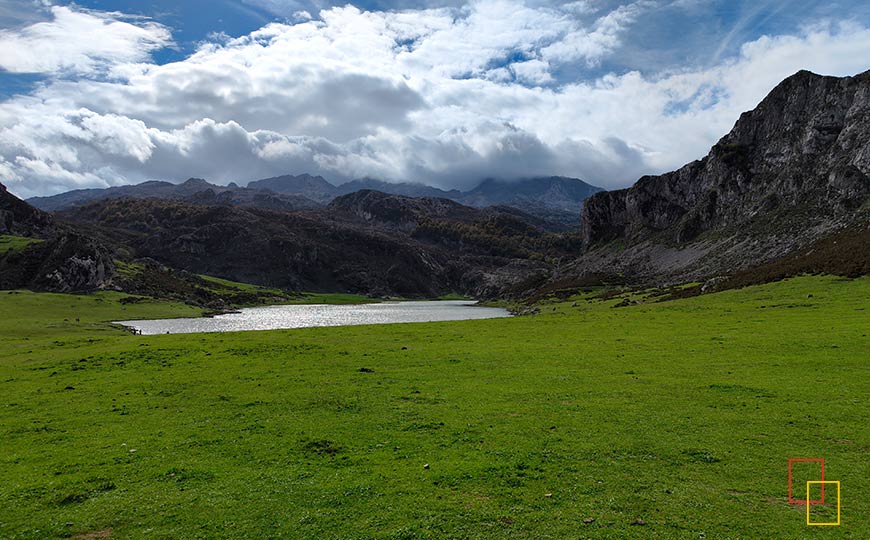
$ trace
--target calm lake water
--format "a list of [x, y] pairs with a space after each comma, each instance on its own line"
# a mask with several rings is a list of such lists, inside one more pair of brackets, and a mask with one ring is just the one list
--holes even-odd
[[230, 313], [204, 318], [116, 321], [116, 323], [138, 330], [145, 335], [208, 332], [224, 332], [312, 327], [464, 320], [509, 317], [510, 313], [506, 309], [476, 306], [473, 301], [411, 301], [407, 302], [388, 302], [373, 304], [345, 305], [281, 305], [241, 309], [239, 313]]

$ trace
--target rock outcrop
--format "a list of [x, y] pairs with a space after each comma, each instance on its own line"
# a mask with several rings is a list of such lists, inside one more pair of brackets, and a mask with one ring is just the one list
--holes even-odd
[[101, 288], [111, 279], [115, 272], [115, 266], [110, 251], [97, 240], [76, 232], [71, 231], [63, 233], [39, 248], [38, 253], [41, 263], [30, 285], [41, 290], [60, 292], [89, 291]]
[[668, 274], [694, 277], [737, 270], [782, 256], [845, 226], [866, 213], [862, 207], [870, 194], [870, 72], [843, 78], [819, 76], [803, 70], [780, 83], [755, 109], [742, 115], [729, 134], [722, 138], [706, 157], [667, 174], [642, 177], [632, 188], [595, 194], [585, 201], [582, 217], [582, 235], [588, 253], [572, 267], [572, 272], [629, 271], [642, 275]]
[[43, 241], [33, 243], [22, 250], [0, 254], [0, 287], [5, 289], [26, 287], [56, 292], [86, 291], [101, 288], [110, 281], [115, 271], [111, 250], [98, 241], [63, 224], [57, 224], [50, 215], [35, 208], [11, 194], [0, 183], [0, 234], [36, 238]]

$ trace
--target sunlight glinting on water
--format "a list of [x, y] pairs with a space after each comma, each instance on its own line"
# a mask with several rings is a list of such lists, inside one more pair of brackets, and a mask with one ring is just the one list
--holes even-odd
[[410, 302], [388, 302], [372, 304], [344, 305], [281, 305], [242, 309], [238, 312], [219, 315], [213, 317], [146, 320], [116, 321], [118, 323], [140, 332], [144, 335], [210, 332], [223, 332], [333, 326], [445, 321], [495, 318], [511, 316], [507, 309], [476, 306], [474, 301], [414, 301]]

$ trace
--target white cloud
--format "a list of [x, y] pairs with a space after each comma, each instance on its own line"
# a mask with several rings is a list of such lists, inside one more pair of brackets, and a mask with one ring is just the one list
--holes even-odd
[[307, 21], [313, 18], [309, 12], [305, 10], [300, 10], [295, 12], [294, 12], [292, 16], [294, 20], [299, 21]]
[[[595, 64], [605, 55], [619, 46], [624, 32], [643, 12], [656, 6], [655, 2], [642, 0], [621, 6], [599, 18], [591, 29], [581, 28], [571, 31], [560, 40], [542, 49], [541, 54], [544, 59], [553, 62], [565, 62], [574, 60], [583, 59], [589, 64]], [[572, 9], [579, 7], [571, 4]]]
[[593, 0], [578, 0], [569, 2], [562, 5], [562, 9], [582, 16], [594, 13], [598, 10]]
[[[744, 110], [752, 108], [781, 79], [802, 68], [840, 76], [863, 71], [870, 56], [870, 30], [854, 23], [828, 24], [807, 28], [798, 35], [763, 37], [743, 46], [740, 55], [711, 68], [643, 76], [635, 72], [605, 75], [589, 81], [568, 82], [557, 80], [558, 69], [592, 62], [619, 49], [621, 36], [649, 5], [642, 1], [581, 21], [592, 12], [578, 4], [569, 10], [487, 0], [461, 8], [372, 13], [348, 6], [321, 11], [318, 20], [266, 26], [245, 37], [208, 42], [184, 61], [157, 66], [134, 54], [126, 61], [93, 54], [77, 64], [111, 74], [103, 79], [51, 79], [28, 96], [17, 96], [0, 103], [0, 174], [13, 192], [26, 196], [56, 192], [75, 187], [102, 186], [153, 179], [181, 179], [197, 175], [217, 182], [244, 181], [277, 174], [311, 172], [339, 181], [363, 176], [428, 182], [445, 187], [463, 186], [484, 176], [510, 177], [557, 174], [580, 177], [606, 187], [623, 187], [643, 174], [672, 169], [704, 155]], [[123, 23], [148, 29], [147, 20]], [[87, 17], [107, 16], [85, 11]]]
[[541, 85], [555, 82], [550, 72], [551, 68], [550, 63], [536, 59], [511, 64], [510, 69], [518, 80], [533, 85]]
[[46, 7], [43, 0], [0, 0], [0, 28], [20, 26], [27, 24], [32, 24], [44, 19], [41, 8]]
[[19, 31], [9, 30], [0, 30], [0, 69], [16, 73], [48, 73], [64, 71], [88, 75], [104, 71], [113, 64], [148, 60], [151, 52], [171, 44], [171, 33], [160, 24], [144, 20], [124, 21], [123, 14], [81, 10], [62, 6], [51, 6], [52, 20], [32, 24]]

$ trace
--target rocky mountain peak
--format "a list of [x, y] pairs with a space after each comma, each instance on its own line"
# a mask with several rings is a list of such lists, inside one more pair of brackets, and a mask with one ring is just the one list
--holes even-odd
[[476, 187], [465, 195], [462, 202], [474, 206], [481, 206], [510, 203], [526, 210], [530, 204], [537, 204], [563, 210], [576, 210], [582, 201], [603, 189], [591, 185], [579, 179], [555, 176], [509, 180], [488, 178], [484, 180]]
[[[851, 77], [828, 77], [802, 71], [781, 82], [754, 110], [742, 114], [730, 132], [714, 145], [707, 156], [670, 173], [644, 177], [628, 189], [599, 193], [586, 200], [582, 217], [582, 234], [587, 250], [615, 242], [626, 251], [617, 257], [619, 264], [637, 267], [646, 264], [649, 271], [683, 272], [692, 267], [696, 275], [744, 267], [786, 254], [854, 221], [870, 192], [870, 71]], [[593, 265], [591, 256], [584, 264]]]
[[285, 175], [249, 182], [247, 186], [248, 189], [266, 190], [281, 194], [302, 196], [323, 204], [327, 203], [338, 193], [338, 189], [321, 176], [315, 176], [306, 173], [298, 175]]
[[657, 235], [664, 241], [686, 242], [709, 230], [736, 226], [776, 216], [783, 224], [808, 213], [832, 221], [855, 209], [867, 194], [870, 170], [870, 71], [854, 77], [825, 77], [802, 71], [782, 82], [753, 110], [743, 114], [730, 132], [717, 143], [706, 157], [671, 173], [643, 177], [631, 188], [594, 195], [586, 201], [583, 216], [583, 235], [588, 246], [622, 237], [629, 241], [638, 241]]

